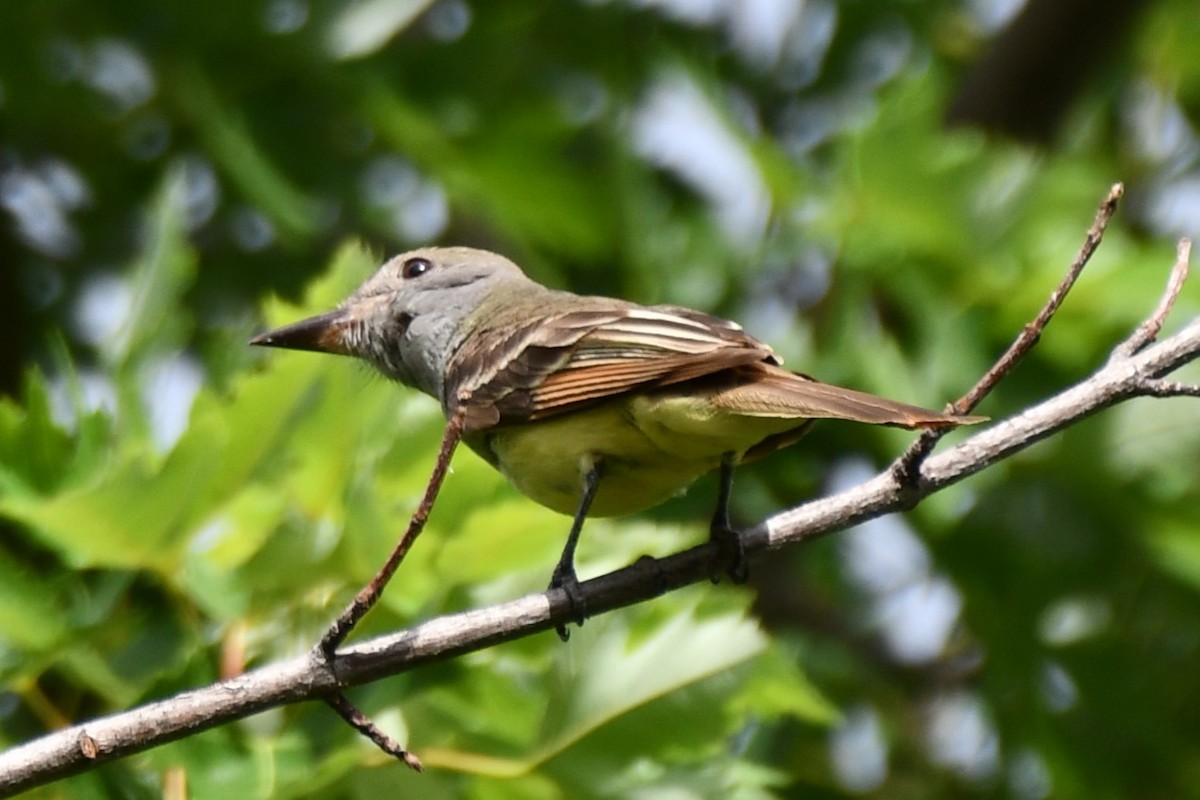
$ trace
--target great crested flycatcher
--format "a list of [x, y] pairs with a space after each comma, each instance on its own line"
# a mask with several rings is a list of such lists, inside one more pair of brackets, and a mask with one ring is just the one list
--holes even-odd
[[714, 538], [730, 536], [727, 506], [734, 465], [797, 441], [814, 418], [831, 418], [908, 428], [941, 428], [979, 421], [981, 417], [947, 415], [821, 382], [784, 369], [772, 349], [730, 321], [677, 306], [645, 306], [609, 297], [583, 296], [542, 286], [527, 277], [513, 261], [492, 252], [461, 247], [417, 249], [389, 260], [335, 310], [262, 334], [252, 344], [350, 355], [365, 360], [386, 376], [438, 399], [448, 419], [460, 418], [463, 440], [532, 500], [576, 518], [550, 586], [564, 588], [581, 619], [582, 613], [573, 555], [584, 517], [633, 514], [680, 493], [701, 475], [721, 467], [721, 490], [711, 529]]

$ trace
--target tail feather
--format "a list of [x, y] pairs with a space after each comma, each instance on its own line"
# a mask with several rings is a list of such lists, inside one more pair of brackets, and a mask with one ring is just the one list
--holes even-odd
[[942, 428], [982, 422], [988, 417], [945, 414], [854, 390], [823, 383], [769, 364], [756, 364], [751, 366], [755, 374], [716, 393], [712, 399], [716, 405], [731, 412], [755, 417], [804, 418], [814, 419], [821, 418], [845, 419], [862, 423], [910, 428]]

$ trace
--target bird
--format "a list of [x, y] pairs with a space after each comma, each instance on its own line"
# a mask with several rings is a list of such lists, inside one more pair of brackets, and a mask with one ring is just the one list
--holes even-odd
[[735, 547], [731, 575], [745, 576], [738, 541], [730, 524], [728, 508], [735, 466], [796, 442], [818, 418], [917, 429], [939, 429], [977, 422], [985, 418], [939, 412], [822, 382], [785, 368], [773, 349], [730, 320], [676, 305], [644, 305], [613, 297], [581, 295], [545, 286], [528, 277], [515, 262], [499, 254], [469, 247], [424, 247], [392, 257], [335, 309], [258, 335], [250, 344], [351, 356], [366, 362], [388, 378], [433, 397], [461, 429], [462, 441], [501, 473], [519, 491], [541, 505], [574, 518], [549, 587], [565, 590], [576, 622], [582, 623], [585, 612], [573, 558], [585, 518], [635, 514], [679, 494], [705, 473], [720, 470], [719, 496], [708, 532], [723, 548]]

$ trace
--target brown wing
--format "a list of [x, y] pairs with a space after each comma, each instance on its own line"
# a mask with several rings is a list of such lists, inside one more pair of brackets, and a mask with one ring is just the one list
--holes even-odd
[[502, 423], [540, 418], [568, 411], [635, 388], [650, 388], [688, 380], [739, 365], [763, 361], [778, 363], [771, 349], [729, 321], [685, 309], [670, 307], [613, 306], [607, 299], [601, 309], [581, 309], [494, 330], [483, 329], [460, 347], [448, 369], [448, 392], [467, 408], [466, 429], [478, 430]]

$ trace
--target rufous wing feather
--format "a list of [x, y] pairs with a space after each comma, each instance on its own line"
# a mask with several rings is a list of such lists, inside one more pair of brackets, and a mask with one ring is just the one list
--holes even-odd
[[[772, 350], [733, 323], [699, 313], [668, 307], [622, 306], [615, 308], [605, 299], [606, 308], [582, 308], [553, 317], [530, 320], [529, 325], [517, 330], [485, 332], [461, 349], [450, 369], [451, 385], [467, 409], [468, 428], [477, 429], [504, 422], [545, 418], [636, 389], [651, 388], [687, 381], [743, 365], [776, 360]], [[483, 365], [499, 365], [489, 372]]]

